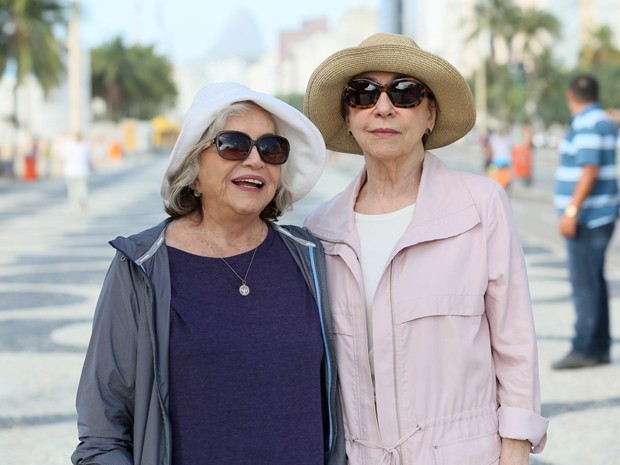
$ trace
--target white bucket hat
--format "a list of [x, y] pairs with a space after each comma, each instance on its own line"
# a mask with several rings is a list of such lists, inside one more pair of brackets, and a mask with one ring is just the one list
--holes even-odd
[[204, 132], [221, 112], [235, 102], [252, 101], [264, 109], [272, 115], [276, 123], [278, 135], [285, 137], [290, 142], [290, 155], [286, 163], [282, 165], [280, 181], [283, 187], [291, 193], [293, 202], [298, 201], [310, 192], [318, 180], [325, 166], [327, 153], [321, 133], [311, 121], [295, 108], [271, 95], [256, 92], [241, 84], [232, 82], [209, 84], [198, 92], [184, 118], [179, 136], [172, 150], [161, 188], [161, 197], [165, 202], [169, 202], [170, 194], [169, 176], [177, 170], [193, 146], [197, 143]]

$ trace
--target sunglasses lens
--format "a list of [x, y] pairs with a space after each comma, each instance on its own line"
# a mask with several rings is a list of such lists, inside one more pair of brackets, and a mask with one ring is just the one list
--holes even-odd
[[285, 163], [287, 160], [289, 155], [290, 147], [288, 140], [284, 137], [273, 135], [265, 135], [258, 139], [257, 144], [261, 157], [266, 163], [279, 165]]
[[425, 93], [424, 87], [419, 82], [408, 80], [401, 80], [392, 82], [389, 88], [389, 95], [393, 104], [398, 107], [413, 107], [418, 105], [424, 97]]
[[216, 136], [215, 142], [218, 153], [223, 159], [238, 161], [245, 160], [248, 156], [255, 143], [260, 156], [264, 162], [277, 165], [285, 163], [289, 157], [290, 147], [288, 140], [282, 136], [272, 135], [267, 135], [260, 137], [257, 141], [253, 141], [250, 136], [244, 133], [236, 131], [223, 131]]
[[397, 107], [406, 108], [410, 108], [419, 105], [425, 96], [429, 93], [427, 88], [421, 83], [415, 80], [408, 78], [403, 78], [381, 85], [368, 79], [354, 79], [349, 82], [345, 88], [344, 93], [345, 103], [353, 108], [364, 109], [372, 107], [376, 104], [382, 91], [386, 91], [393, 105]]
[[373, 106], [377, 101], [380, 94], [380, 88], [372, 81], [365, 79], [356, 79], [350, 81], [345, 89], [345, 93], [347, 104], [355, 108], [367, 108]]
[[250, 137], [243, 133], [230, 131], [232, 132], [221, 132], [216, 138], [216, 145], [218, 153], [223, 158], [229, 160], [242, 160], [246, 158], [251, 148], [252, 144]]

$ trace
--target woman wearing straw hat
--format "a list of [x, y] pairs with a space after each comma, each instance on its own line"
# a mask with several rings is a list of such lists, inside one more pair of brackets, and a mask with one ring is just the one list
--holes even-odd
[[527, 464], [530, 452], [541, 452], [546, 441], [547, 420], [541, 418], [537, 350], [525, 263], [515, 222], [504, 190], [498, 183], [481, 176], [453, 171], [428, 150], [449, 145], [467, 134], [476, 120], [471, 90], [457, 70], [445, 60], [420, 48], [412, 39], [401, 35], [380, 33], [367, 38], [358, 46], [342, 50], [328, 57], [312, 74], [305, 95], [304, 111], [323, 133], [328, 150], [364, 155], [364, 168], [343, 192], [317, 208], [305, 223], [324, 245], [345, 422], [346, 449], [350, 465]]
[[327, 307], [323, 253], [319, 242], [301, 228], [274, 224], [282, 212], [309, 192], [321, 174], [325, 161], [325, 145], [318, 130], [302, 113], [275, 98], [231, 82], [208, 85], [197, 94], [185, 118], [160, 190], [169, 218], [147, 231], [110, 242], [117, 252], [105, 280], [95, 315], [94, 326], [76, 399], [80, 442], [72, 457], [73, 464], [165, 464], [172, 465], [220, 464], [338, 465], [345, 463], [342, 419], [339, 410], [331, 322]]

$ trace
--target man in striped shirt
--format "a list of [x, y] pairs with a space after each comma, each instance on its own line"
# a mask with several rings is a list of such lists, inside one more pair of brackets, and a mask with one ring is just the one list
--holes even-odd
[[560, 216], [559, 232], [566, 239], [570, 280], [573, 290], [573, 301], [576, 311], [575, 334], [570, 352], [563, 358], [553, 363], [553, 369], [569, 369], [606, 364], [610, 362], [610, 344], [609, 303], [607, 285], [604, 275], [605, 254], [612, 237], [618, 213], [619, 203], [616, 161], [616, 142], [618, 129], [598, 101], [599, 87], [596, 78], [588, 75], [579, 75], [571, 81], [567, 95], [567, 104], [573, 116], [569, 131], [560, 146], [560, 163], [556, 175], [555, 202]]

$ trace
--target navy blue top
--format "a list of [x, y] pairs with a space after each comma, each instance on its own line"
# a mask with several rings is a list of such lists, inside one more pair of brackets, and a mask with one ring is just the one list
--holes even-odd
[[[321, 395], [321, 364], [324, 353], [317, 305], [283, 240], [270, 227], [268, 236], [258, 248], [247, 278], [250, 294], [242, 297], [238, 290], [241, 282], [220, 258], [201, 257], [168, 246], [172, 291], [170, 321], [170, 392], [169, 405], [172, 427], [172, 464], [179, 465], [267, 464], [272, 465], [324, 465]], [[225, 259], [240, 276], [244, 276], [253, 255], [252, 251]]]

